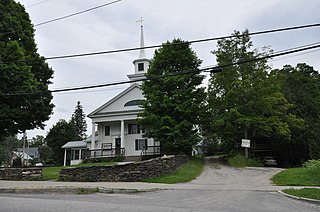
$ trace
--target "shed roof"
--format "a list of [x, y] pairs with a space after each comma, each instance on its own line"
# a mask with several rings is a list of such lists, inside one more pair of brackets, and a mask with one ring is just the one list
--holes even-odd
[[71, 142], [68, 142], [64, 145], [60, 148], [66, 149], [73, 148], [85, 148], [87, 147], [87, 143], [84, 141], [69, 141]]

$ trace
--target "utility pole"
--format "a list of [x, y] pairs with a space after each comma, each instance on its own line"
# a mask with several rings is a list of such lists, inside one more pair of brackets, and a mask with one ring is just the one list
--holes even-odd
[[24, 130], [23, 137], [23, 147], [22, 158], [22, 162], [21, 166], [23, 167], [24, 166], [25, 158], [24, 159], [25, 153], [25, 147], [26, 137], [26, 133]]
[[[245, 147], [245, 157], [248, 158], [248, 147]], [[245, 138], [246, 140], [248, 136], [247, 135], [247, 129], [245, 126], [245, 136], [244, 134]]]

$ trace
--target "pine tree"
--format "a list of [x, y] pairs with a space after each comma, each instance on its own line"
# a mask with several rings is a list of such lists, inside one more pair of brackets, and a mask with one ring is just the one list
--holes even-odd
[[86, 138], [86, 134], [85, 133], [87, 130], [87, 126], [85, 118], [87, 116], [84, 114], [83, 107], [80, 102], [79, 100], [76, 105], [74, 113], [72, 114], [71, 121], [76, 127], [76, 131], [79, 137], [80, 136], [82, 138]]

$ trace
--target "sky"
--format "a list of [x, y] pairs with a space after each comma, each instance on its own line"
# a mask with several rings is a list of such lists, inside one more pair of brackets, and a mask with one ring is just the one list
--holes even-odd
[[[252, 32], [287, 27], [320, 23], [320, 1], [308, 0], [225, 0], [221, 1], [213, 0], [123, 0], [104, 7], [75, 16], [35, 27], [35, 38], [40, 56], [47, 57], [139, 47], [140, 37], [140, 24], [135, 21], [143, 18], [145, 46], [157, 45], [175, 38], [180, 38], [184, 40], [194, 40], [229, 35], [235, 30], [242, 31], [246, 29]], [[65, 59], [47, 60], [54, 73], [50, 90], [108, 83], [128, 80], [127, 75], [134, 73], [133, 60], [138, 58], [139, 51], [126, 52], [74, 58]], [[75, 108], [77, 101], [81, 102], [86, 116], [130, 85], [120, 85], [90, 90], [59, 93], [53, 93], [55, 107], [49, 120], [45, 122], [46, 126], [44, 130], [38, 129], [26, 131], [29, 139], [37, 135], [45, 136], [51, 127], [61, 119], [69, 120]], [[114, 0], [16, 0], [25, 6], [34, 25], [57, 18], [85, 10], [113, 1]], [[252, 36], [254, 47], [260, 50], [265, 46], [269, 46], [275, 51], [284, 50], [303, 45], [319, 42], [320, 36], [320, 27], [310, 28], [277, 33]], [[306, 63], [320, 71], [319, 50], [280, 57], [270, 61], [270, 67], [279, 68], [286, 64], [294, 66], [298, 63]], [[199, 58], [203, 61], [201, 67], [216, 65], [215, 56], [210, 52], [217, 48], [215, 41], [192, 44], [191, 46]], [[86, 118], [88, 128], [87, 135], [91, 134], [91, 119]], [[152, 58], [154, 49], [147, 49], [146, 54], [147, 58]]]

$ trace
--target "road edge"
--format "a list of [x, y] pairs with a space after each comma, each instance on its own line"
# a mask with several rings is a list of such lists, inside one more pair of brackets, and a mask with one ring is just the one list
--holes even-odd
[[108, 188], [99, 186], [97, 187], [54, 187], [32, 188], [0, 188], [0, 195], [1, 193], [22, 194], [36, 194], [53, 193], [74, 194], [83, 195], [96, 193], [115, 194], [130, 194], [144, 192], [155, 192], [161, 190], [165, 190], [163, 189], [158, 188], [144, 189], [138, 189], [116, 188]]
[[289, 198], [291, 198], [297, 200], [311, 203], [320, 205], [320, 200], [311, 199], [309, 198], [299, 197], [292, 195], [286, 193], [280, 190], [278, 190], [277, 193], [278, 193]]

